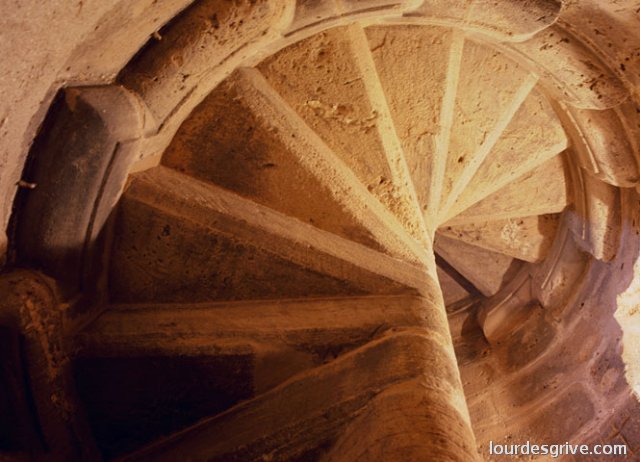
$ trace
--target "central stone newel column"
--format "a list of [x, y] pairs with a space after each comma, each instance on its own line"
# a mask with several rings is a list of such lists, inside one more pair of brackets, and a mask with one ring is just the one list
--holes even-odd
[[363, 388], [368, 388], [371, 397], [366, 405], [356, 412], [357, 417], [347, 425], [331, 450], [326, 461], [470, 461], [479, 460], [449, 329], [447, 318], [439, 286], [434, 278], [429, 278], [427, 286], [415, 307], [419, 312], [420, 324], [414, 327], [392, 328], [379, 340], [370, 343], [363, 347], [362, 359], [350, 374], [357, 378], [368, 373], [376, 373], [382, 369], [394, 378], [381, 389], [361, 382]]
[[[267, 332], [286, 342], [289, 347], [309, 349], [321, 339], [322, 348], [336, 352], [345, 347], [345, 332], [350, 331], [349, 337], [363, 339], [358, 346], [315, 368], [290, 378], [271, 390], [131, 455], [127, 460], [166, 461], [183, 459], [196, 461], [263, 460], [279, 461], [302, 460], [338, 462], [441, 461], [464, 462], [479, 460], [452, 343], [440, 289], [434, 278], [426, 277], [420, 295], [416, 293], [296, 302], [272, 301], [273, 308], [260, 307], [253, 327], [243, 333], [262, 343]], [[258, 353], [255, 358], [257, 375], [263, 360]], [[235, 327], [234, 341], [242, 324]]]

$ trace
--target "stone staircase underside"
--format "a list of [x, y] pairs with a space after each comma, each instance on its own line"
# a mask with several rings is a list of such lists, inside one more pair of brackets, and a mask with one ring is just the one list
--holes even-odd
[[[638, 116], [631, 107], [629, 82], [586, 41], [575, 41], [576, 32], [554, 1], [539, 0], [515, 10], [512, 2], [396, 2], [343, 0], [339, 2], [196, 2], [164, 28], [109, 86], [67, 89], [61, 94], [33, 151], [38, 158], [30, 174], [39, 187], [26, 196], [18, 224], [18, 253], [24, 265], [39, 268], [57, 280], [63, 321], [65, 385], [45, 378], [80, 410], [57, 457], [70, 456], [85, 427], [99, 457], [122, 460], [400, 460], [472, 460], [486, 456], [487, 441], [592, 442], [625, 441], [631, 451], [640, 450], [637, 404], [625, 379], [620, 327], [612, 316], [635, 260], [638, 199], [632, 188], [639, 179]], [[78, 173], [69, 164], [84, 172], [85, 189], [59, 186]], [[50, 208], [51, 201], [66, 202], [64, 210]]]

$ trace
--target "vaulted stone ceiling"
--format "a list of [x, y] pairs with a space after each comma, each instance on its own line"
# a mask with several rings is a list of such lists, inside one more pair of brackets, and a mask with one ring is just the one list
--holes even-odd
[[[120, 7], [105, 21], [98, 6], [80, 5], [76, 14], [95, 16], [94, 34], [79, 33], [74, 52], [46, 55], [66, 65], [53, 82], [43, 77], [32, 84], [57, 90], [63, 81], [104, 86], [68, 85], [54, 101], [31, 152], [29, 168], [19, 177], [21, 158], [17, 153], [2, 173], [3, 185], [22, 177], [23, 190], [16, 201], [9, 267], [24, 266], [47, 274], [9, 272], [3, 283], [11, 327], [26, 334], [29, 352], [23, 366], [31, 378], [39, 425], [23, 416], [25, 432], [9, 439], [21, 452], [33, 440], [54, 458], [173, 460], [186, 454], [198, 460], [423, 460], [468, 460], [487, 457], [487, 442], [625, 443], [635, 458], [639, 447], [637, 387], [637, 293], [639, 141], [637, 12], [634, 3], [434, 1], [430, 2], [343, 1], [337, 2], [195, 2], [160, 29], [183, 5]], [[26, 97], [23, 113], [3, 119], [17, 144], [20, 126], [24, 149], [43, 116]], [[125, 66], [127, 61], [145, 32], [152, 37]], [[447, 434], [447, 441], [424, 435]]]

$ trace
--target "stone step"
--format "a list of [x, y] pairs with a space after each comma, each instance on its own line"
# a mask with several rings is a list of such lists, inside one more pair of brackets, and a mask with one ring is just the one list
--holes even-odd
[[330, 296], [375, 293], [397, 293], [424, 287], [424, 273], [422, 269], [292, 218], [217, 187], [164, 167], [157, 167], [132, 176], [129, 187], [123, 196], [116, 225], [110, 277], [110, 291], [113, 302], [192, 302], [222, 300], [268, 298], [289, 298], [301, 296]]
[[323, 349], [332, 349], [336, 354], [354, 347], [393, 327], [425, 326], [427, 318], [434, 318], [425, 308], [426, 300], [416, 295], [390, 295], [329, 298], [233, 301], [201, 303], [139, 304], [112, 305], [75, 338], [75, 357], [120, 357], [145, 355], [162, 356], [195, 356], [203, 354], [214, 355], [235, 351], [242, 344], [253, 350], [258, 344], [272, 344], [288, 350], [299, 350], [324, 361]]
[[317, 227], [381, 251], [373, 235], [343, 205], [340, 198], [300, 161], [300, 145], [290, 141], [294, 133], [278, 131], [249, 103], [236, 83], [238, 76], [234, 75], [217, 87], [195, 110], [178, 131], [163, 156], [163, 164], [186, 174], [219, 186]]
[[[445, 461], [477, 460], [476, 449], [464, 434], [469, 424], [464, 411], [457, 407], [464, 404], [459, 388], [458, 371], [450, 364], [452, 352], [427, 332], [418, 328], [384, 336], [328, 364], [309, 371], [254, 399], [240, 404], [217, 416], [202, 421], [194, 426], [123, 459], [127, 461], [157, 461], [183, 459], [216, 461], [277, 460], [306, 460], [324, 453], [326, 460], [338, 461], [357, 460], [389, 460], [390, 452], [401, 456], [403, 460], [428, 461], [437, 453]], [[429, 434], [438, 434], [445, 429], [460, 438], [429, 438]]]
[[524, 101], [504, 131], [475, 171], [470, 171], [471, 179], [468, 175], [459, 196], [452, 198], [444, 208], [442, 218], [445, 221], [460, 213], [474, 204], [538, 167], [551, 158], [559, 154], [566, 149], [568, 141], [562, 125], [558, 119], [555, 112], [543, 94], [535, 88]]
[[377, 75], [366, 38], [359, 24], [327, 30], [288, 47], [259, 64], [260, 71], [287, 104], [296, 111], [308, 126], [316, 132], [367, 189], [394, 214], [403, 225], [416, 239], [426, 242], [428, 238], [422, 215], [419, 208], [400, 141], [393, 125], [386, 100]]
[[455, 101], [453, 103], [453, 116], [446, 160], [446, 169], [442, 191], [441, 209], [447, 209], [462, 191], [484, 160], [535, 85], [537, 78], [507, 57], [471, 40], [465, 40], [462, 55]]
[[438, 281], [440, 285], [446, 307], [449, 311], [449, 307], [454, 306], [458, 303], [469, 298], [471, 294], [458, 282], [438, 265], [437, 271]]
[[[282, 98], [257, 69], [244, 68], [235, 72], [230, 78], [229, 83], [232, 87], [233, 99], [242, 105], [241, 117], [246, 111], [256, 118], [254, 123], [248, 125], [264, 135], [245, 156], [251, 156], [256, 149], [274, 156], [274, 162], [260, 163], [259, 174], [253, 170], [256, 177], [264, 177], [264, 169], [272, 170], [276, 179], [267, 198], [261, 200], [272, 207], [288, 214], [296, 213], [305, 221], [318, 220], [318, 227], [326, 222], [343, 229], [343, 235], [352, 240], [357, 240], [358, 235], [364, 232], [383, 249], [394, 256], [429, 265], [428, 246], [415, 240], [395, 215], [380, 202], [362, 183], [354, 172]], [[327, 192], [335, 201], [334, 205], [327, 203], [308, 210], [309, 204], [313, 204], [315, 194], [321, 195]], [[212, 165], [200, 167], [200, 175], [223, 175], [227, 168], [223, 163], [222, 168]], [[231, 133], [228, 141], [242, 151], [247, 143], [239, 133]], [[346, 219], [333, 219], [334, 209], [345, 211], [340, 215]], [[247, 130], [243, 121], [236, 127]], [[258, 190], [254, 195], [257, 201], [261, 194]], [[292, 165], [294, 174], [288, 170]], [[226, 136], [223, 129], [220, 136]], [[244, 182], [238, 182], [241, 189]]]
[[458, 215], [445, 222], [443, 226], [449, 226], [531, 216], [538, 215], [560, 213], [572, 202], [572, 195], [567, 170], [562, 156], [555, 156], [548, 160], [538, 167], [480, 201]]
[[521, 266], [521, 262], [504, 254], [493, 252], [471, 244], [437, 233], [434, 247], [436, 252], [448, 263], [452, 266], [469, 281], [485, 296], [492, 296], [498, 292], [504, 283], [508, 282]]
[[444, 226], [439, 229], [439, 234], [522, 260], [532, 262], [539, 262], [545, 259], [555, 238], [559, 220], [559, 215], [551, 214], [501, 220], [490, 221], [449, 226]]
[[401, 138], [396, 129], [394, 122], [391, 108], [387, 99], [365, 29], [359, 25], [354, 25], [349, 28], [351, 42], [373, 109], [378, 116], [378, 132], [385, 150], [386, 156], [392, 175], [392, 179], [401, 194], [399, 200], [390, 201], [386, 200], [398, 216], [403, 218], [403, 222], [407, 228], [419, 241], [431, 244], [433, 231], [435, 224], [426, 221], [417, 193], [417, 189], [412, 177], [407, 155], [404, 151]]
[[[427, 300], [414, 296], [378, 296], [322, 299], [262, 300], [191, 304], [113, 305], [76, 337], [74, 367], [78, 391], [82, 397], [102, 452], [109, 457], [131, 451], [157, 438], [174, 432], [227, 409], [242, 400], [253, 398], [271, 389], [297, 374], [332, 361], [392, 330], [411, 327], [426, 330], [437, 325], [439, 332], [446, 332], [446, 323], [437, 316]], [[428, 331], [434, 339], [442, 334]]]
[[449, 136], [452, 101], [455, 97], [461, 49], [463, 40], [451, 30], [443, 27], [398, 25], [393, 27], [385, 26], [371, 26], [365, 29], [378, 75], [384, 92], [397, 134], [401, 142], [420, 206], [427, 219], [427, 225], [431, 224], [429, 218], [434, 215], [433, 204], [430, 200], [432, 177], [444, 175], [444, 165], [442, 161], [445, 155]]

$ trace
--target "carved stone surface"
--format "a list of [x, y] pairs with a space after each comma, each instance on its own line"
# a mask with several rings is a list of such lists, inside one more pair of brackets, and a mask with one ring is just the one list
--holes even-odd
[[[86, 0], [70, 8], [52, 0], [45, 8], [28, 0], [7, 11], [0, 46], [5, 62], [0, 71], [0, 155], [0, 254], [10, 268], [21, 266], [46, 272], [16, 271], [0, 276], [0, 355], [3, 361], [0, 383], [0, 424], [16, 420], [10, 431], [0, 430], [0, 459], [31, 460], [226, 460], [294, 461], [471, 460], [488, 457], [487, 443], [621, 443], [637, 457], [638, 328], [637, 297], [639, 156], [638, 25], [636, 1], [355, 1], [146, 0], [125, 2]], [[15, 210], [8, 240], [4, 235], [11, 206]]]
[[81, 290], [94, 290], [91, 280], [103, 263], [101, 253], [96, 249], [105, 239], [107, 221], [122, 191], [127, 174], [136, 154], [137, 140], [142, 134], [142, 118], [138, 101], [132, 94], [117, 86], [73, 88], [65, 89], [50, 112], [48, 119], [31, 152], [31, 164], [25, 176], [35, 187], [23, 193], [17, 241], [18, 257], [21, 262], [43, 270], [59, 280], [66, 292], [72, 294]]

